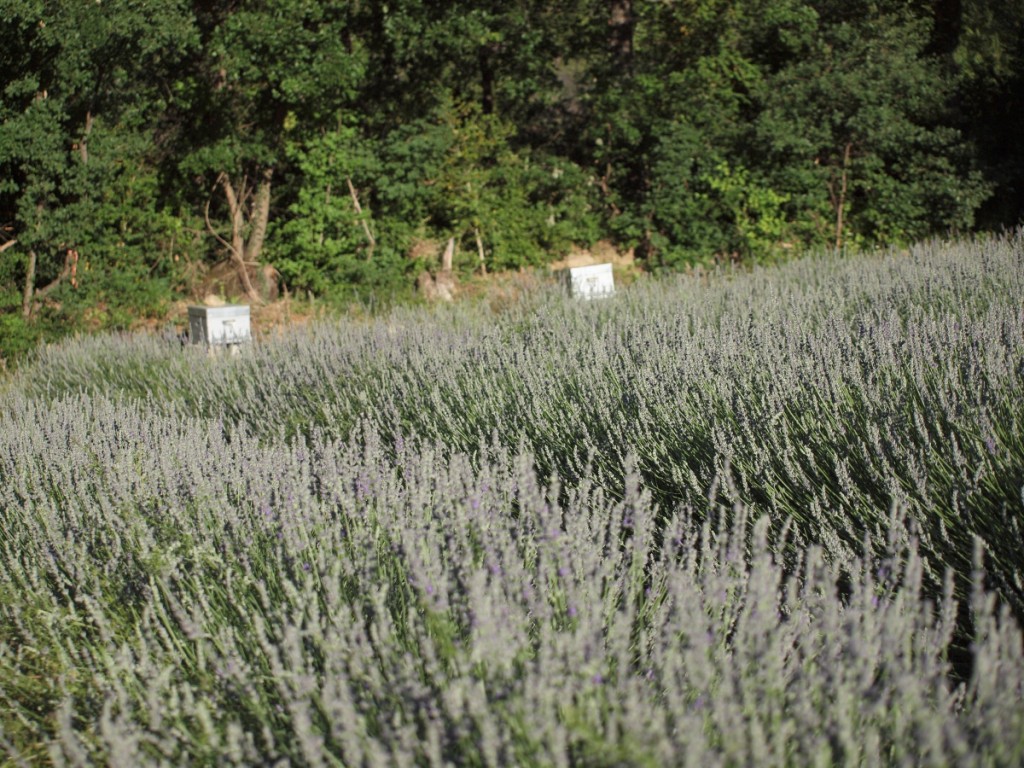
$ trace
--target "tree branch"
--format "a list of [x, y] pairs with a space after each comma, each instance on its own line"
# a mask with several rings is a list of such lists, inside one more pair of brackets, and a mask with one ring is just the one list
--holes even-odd
[[34, 296], [34, 287], [37, 255], [34, 249], [29, 249], [29, 261], [27, 269], [23, 295], [23, 316], [27, 321], [31, 318]]
[[255, 192], [254, 204], [250, 216], [251, 230], [244, 256], [245, 261], [258, 263], [264, 243], [269, 218], [271, 191], [271, 187], [274, 170], [272, 167], [264, 169], [263, 173]]
[[[29, 251], [30, 260], [26, 278], [26, 283], [23, 298], [23, 314], [27, 319], [31, 316], [33, 308], [37, 302], [58, 287], [65, 278], [73, 274], [77, 265], [78, 257], [77, 251], [68, 248], [63, 268], [54, 280], [42, 288], [34, 289], [34, 283], [37, 257], [34, 250]], [[77, 286], [76, 280], [72, 280], [73, 286]]]
[[369, 248], [368, 259], [371, 258], [376, 246], [376, 241], [366, 220], [363, 216], [363, 211], [358, 198], [356, 190], [350, 177], [346, 176], [346, 180], [354, 206], [356, 212], [369, 243]]
[[[261, 224], [257, 221], [251, 236], [249, 247], [246, 246], [244, 231], [245, 217], [243, 209], [248, 195], [248, 176], [243, 176], [239, 194], [235, 189], [226, 173], [221, 173], [218, 179], [226, 195], [231, 217], [232, 241], [230, 248], [230, 258], [235, 265], [245, 293], [253, 304], [263, 304], [262, 298], [252, 284], [247, 265], [247, 257], [258, 258], [266, 225], [265, 219]], [[260, 211], [257, 215], [269, 216], [269, 197], [272, 169], [267, 169], [257, 194], [261, 198], [256, 202]]]

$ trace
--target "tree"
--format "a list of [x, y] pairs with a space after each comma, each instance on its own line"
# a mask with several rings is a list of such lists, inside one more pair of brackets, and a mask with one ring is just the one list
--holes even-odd
[[206, 196], [202, 209], [209, 231], [233, 264], [249, 301], [261, 303], [264, 296], [252, 280], [260, 262], [271, 216], [273, 184], [287, 168], [286, 143], [291, 134], [314, 134], [352, 103], [364, 70], [364, 56], [348, 30], [350, 7], [316, 0], [243, 0], [231, 7], [197, 2], [195, 12], [203, 45], [184, 84], [178, 135], [182, 170], [196, 179]]
[[360, 194], [375, 180], [379, 163], [372, 149], [354, 126], [343, 123], [335, 129], [289, 146], [287, 153], [301, 179], [295, 198], [275, 231], [281, 241], [273, 246], [277, 268], [289, 286], [329, 297], [353, 284], [366, 282], [377, 246], [374, 217], [365, 194]]
[[[793, 245], [904, 242], [935, 232], [967, 231], [990, 188], [976, 167], [974, 146], [956, 129], [953, 83], [948, 67], [933, 53], [932, 5], [924, 3], [879, 2], [687, 0], [673, 3], [631, 4], [629, 66], [622, 66], [623, 45], [592, 59], [585, 142], [591, 149], [588, 160], [605, 195], [609, 221], [619, 236], [637, 243], [654, 262], [667, 266], [735, 251], [746, 258], [782, 253]], [[609, 7], [621, 17], [622, 5], [613, 2]]]
[[0, 309], [7, 337], [31, 335], [53, 320], [89, 313], [97, 326], [123, 323], [114, 305], [146, 312], [168, 293], [182, 239], [202, 250], [202, 263], [226, 258], [251, 302], [265, 298], [257, 267], [268, 260], [296, 288], [337, 295], [342, 284], [380, 286], [408, 278], [407, 251], [419, 240], [460, 241], [465, 269], [492, 270], [546, 262], [573, 243], [610, 235], [663, 269], [723, 256], [762, 260], [806, 246], [839, 246], [903, 241], [976, 226], [978, 211], [988, 227], [1016, 223], [1024, 209], [1024, 164], [1016, 137], [1024, 74], [1020, 32], [1024, 0], [676, 0], [654, 3], [608, 0], [365, 3], [358, 0], [174, 0], [157, 4], [123, 0], [0, 0]]
[[399, 3], [374, 3], [360, 19], [360, 26], [370, 58], [363, 110], [381, 132], [400, 122], [405, 123], [435, 112], [446, 103], [476, 103], [484, 114], [496, 114], [520, 128], [536, 117], [558, 85], [551, 64], [556, 56], [565, 52], [557, 48], [562, 39], [555, 33], [567, 14], [561, 7], [536, 0], [496, 0], [437, 3], [426, 0], [407, 0]]
[[1024, 150], [1019, 139], [1020, 117], [1024, 108], [1024, 0], [963, 0], [948, 4], [945, 43], [940, 49], [950, 57], [958, 82], [957, 106], [959, 111], [957, 125], [976, 142], [985, 177], [993, 183], [994, 193], [978, 213], [979, 222], [987, 227], [1017, 226], [1024, 221]]
[[[126, 284], [134, 287], [117, 298], [122, 304], [151, 304], [152, 296], [133, 279], [142, 274], [151, 279], [155, 270], [153, 241], [166, 233], [168, 222], [159, 209], [153, 148], [148, 136], [152, 118], [163, 110], [163, 79], [187, 49], [191, 24], [181, 3], [172, 2], [151, 6], [116, 0], [103, 4], [4, 0], [0, 6], [0, 25], [5, 43], [0, 56], [0, 70], [4, 71], [0, 104], [0, 214], [6, 235], [3, 251], [5, 284], [17, 281], [21, 287], [20, 311], [24, 322], [33, 322], [41, 302], [62, 293], [64, 313], [76, 305], [100, 305]], [[9, 302], [0, 312], [11, 312]]]
[[757, 96], [759, 110], [751, 149], [766, 160], [770, 182], [793, 201], [792, 217], [814, 224], [802, 234], [809, 240], [839, 247], [849, 242], [908, 242], [936, 231], [968, 231], [973, 224], [973, 214], [990, 190], [971, 163], [971, 148], [951, 126], [947, 109], [952, 93], [941, 62], [928, 53], [932, 21], [927, 17], [907, 10], [901, 3], [882, 13], [855, 13], [846, 5], [831, 18], [824, 2], [810, 37], [805, 36], [800, 56], [791, 58], [767, 78]]
[[613, 34], [604, 56], [595, 60], [591, 68], [593, 87], [587, 97], [590, 120], [586, 140], [593, 149], [590, 162], [604, 195], [610, 222], [619, 237], [637, 244], [652, 265], [670, 267], [738, 250], [747, 239], [740, 232], [738, 197], [726, 192], [717, 173], [726, 166], [741, 174], [746, 161], [738, 155], [751, 114], [750, 96], [764, 74], [750, 54], [756, 47], [753, 36], [769, 3], [694, 0], [676, 3], [610, 5], [610, 25], [613, 31], [628, 18], [629, 45], [621, 33]]

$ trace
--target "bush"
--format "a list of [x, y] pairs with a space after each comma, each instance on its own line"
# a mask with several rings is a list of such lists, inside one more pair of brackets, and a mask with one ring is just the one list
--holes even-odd
[[37, 347], [42, 340], [48, 337], [50, 330], [46, 324], [27, 322], [19, 312], [0, 312], [0, 370], [13, 368], [33, 350]]

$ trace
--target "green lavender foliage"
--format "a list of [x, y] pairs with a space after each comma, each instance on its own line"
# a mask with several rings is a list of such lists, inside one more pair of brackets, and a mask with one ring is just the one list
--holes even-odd
[[0, 395], [0, 752], [19, 763], [483, 765], [1017, 765], [1024, 759], [1024, 685], [1022, 536], [1022, 238], [999, 239], [924, 246], [853, 260], [825, 257], [774, 268], [635, 284], [610, 301], [572, 302], [550, 289], [500, 313], [481, 307], [395, 311], [373, 322], [320, 325], [259, 342], [232, 358], [152, 337], [107, 335], [46, 349]]

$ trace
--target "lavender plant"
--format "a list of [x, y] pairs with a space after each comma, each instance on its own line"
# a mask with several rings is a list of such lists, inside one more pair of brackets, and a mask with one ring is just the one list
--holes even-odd
[[576, 304], [549, 290], [500, 315], [481, 307], [398, 311], [364, 324], [323, 324], [258, 344], [236, 358], [213, 358], [147, 337], [100, 337], [46, 350], [0, 397], [0, 744], [10, 764], [69, 764], [712, 765], [1018, 765], [1024, 758], [1021, 526], [1022, 240], [1015, 236], [847, 260], [825, 257], [770, 269], [639, 284], [610, 301]]

